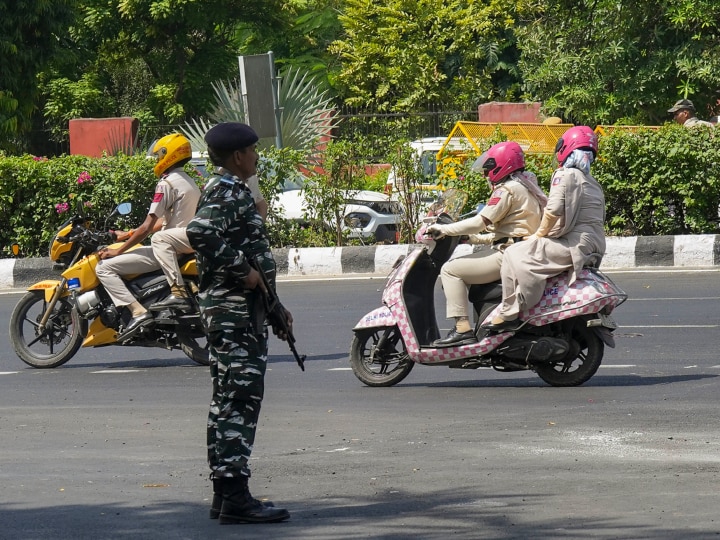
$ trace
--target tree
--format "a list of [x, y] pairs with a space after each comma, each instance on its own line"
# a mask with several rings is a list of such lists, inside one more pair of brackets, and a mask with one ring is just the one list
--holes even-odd
[[[238, 28], [273, 31], [280, 24], [281, 0], [79, 0], [82, 22], [71, 29], [73, 43], [80, 49], [92, 52], [72, 75], [59, 71], [48, 77], [44, 87], [48, 101], [45, 113], [55, 132], [66, 129], [68, 119], [89, 110], [80, 100], [65, 99], [69, 96], [86, 96], [93, 90], [102, 94], [106, 101], [105, 114], [136, 116], [145, 124], [177, 124], [193, 114], [203, 114], [213, 105], [211, 82], [237, 74], [239, 49]], [[68, 79], [58, 83], [53, 78]]]
[[720, 44], [718, 37], [720, 6], [709, 0], [698, 2], [687, 0], [662, 2], [643, 0], [547, 0], [540, 2], [520, 0], [518, 9], [521, 25], [517, 28], [518, 44], [522, 52], [520, 65], [528, 98], [543, 101], [546, 112], [563, 117], [566, 121], [591, 124], [623, 122], [658, 124], [668, 119], [666, 110], [676, 99], [688, 97], [693, 100], [701, 114], [708, 113], [715, 106], [720, 78]]
[[[322, 138], [329, 137], [338, 122], [330, 103], [330, 97], [307, 72], [293, 68], [286, 68], [279, 77], [278, 104], [281, 110], [280, 127], [284, 146], [308, 152], [313, 151]], [[201, 118], [186, 122], [183, 130], [195, 149], [203, 152], [206, 148], [204, 136], [212, 125], [221, 122], [247, 122], [239, 83], [238, 79], [227, 83], [219, 82], [212, 83], [215, 94], [215, 106], [206, 119]], [[260, 146], [265, 147], [272, 145], [275, 141], [262, 140]]]
[[63, 32], [73, 21], [75, 0], [45, 0], [36, 2], [9, 0], [0, 0], [0, 52], [2, 59], [0, 66], [0, 149], [17, 150], [21, 145], [20, 137], [30, 129], [32, 116], [36, 109], [38, 94], [36, 76], [51, 60], [64, 44]]
[[343, 37], [332, 44], [329, 50], [340, 57], [341, 67], [335, 78], [347, 104], [389, 112], [419, 110], [429, 103], [443, 103], [463, 107], [494, 99], [512, 99], [517, 96], [518, 84], [513, 59], [517, 55], [512, 30], [514, 21], [511, 15], [513, 3], [509, 0], [490, 0], [486, 2], [475, 2], [471, 0], [393, 0], [378, 3], [371, 0], [347, 0], [345, 12], [339, 17], [345, 31]]
[[262, 52], [273, 51], [278, 64], [282, 66], [292, 66], [317, 77], [332, 78], [332, 72], [337, 59], [328, 52], [328, 46], [341, 35], [342, 28], [337, 15], [344, 9], [345, 0], [284, 0], [282, 14], [284, 21], [283, 32], [261, 32], [251, 29], [244, 29], [242, 42], [245, 48]]

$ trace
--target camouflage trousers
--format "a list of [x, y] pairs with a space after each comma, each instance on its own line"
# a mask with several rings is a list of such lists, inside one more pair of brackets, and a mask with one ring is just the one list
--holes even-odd
[[208, 460], [212, 479], [251, 475], [248, 463], [252, 450], [264, 391], [264, 379], [267, 361], [268, 341], [267, 329], [261, 334], [256, 334], [252, 328], [234, 328], [225, 330], [209, 332], [210, 365], [213, 393], [209, 411], [207, 427]]

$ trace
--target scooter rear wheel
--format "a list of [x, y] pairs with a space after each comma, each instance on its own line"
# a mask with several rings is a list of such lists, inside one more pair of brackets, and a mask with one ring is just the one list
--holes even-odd
[[588, 381], [597, 371], [600, 367], [604, 352], [604, 343], [592, 329], [588, 328], [584, 319], [578, 319], [573, 326], [571, 332], [571, 346], [566, 358], [551, 365], [537, 367], [537, 374], [542, 380], [555, 387], [568, 387], [581, 385]]
[[386, 387], [394, 385], [403, 380], [410, 372], [415, 364], [408, 356], [398, 328], [396, 326], [391, 327], [367, 329], [356, 331], [351, 344], [350, 353], [350, 363], [355, 376], [366, 385], [373, 387]]

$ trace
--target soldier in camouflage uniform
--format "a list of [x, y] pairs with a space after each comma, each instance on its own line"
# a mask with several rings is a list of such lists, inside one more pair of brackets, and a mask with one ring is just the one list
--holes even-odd
[[249, 470], [248, 463], [252, 450], [263, 394], [267, 358], [268, 338], [262, 295], [263, 283], [257, 270], [251, 267], [248, 261], [252, 257], [263, 270], [271, 285], [275, 286], [275, 266], [263, 220], [259, 214], [244, 180], [255, 174], [258, 155], [255, 148], [258, 137], [250, 127], [240, 123], [232, 122], [215, 125], [205, 136], [210, 157], [214, 164], [224, 168], [224, 174], [217, 183], [202, 195], [196, 215], [187, 227], [188, 240], [196, 251], [200, 275], [199, 288], [200, 313], [206, 330], [210, 353], [213, 393], [208, 420], [208, 456], [214, 493], [211, 517], [220, 519], [220, 524], [276, 522], [288, 519], [289, 513], [268, 503], [263, 504], [251, 496], [248, 487]]

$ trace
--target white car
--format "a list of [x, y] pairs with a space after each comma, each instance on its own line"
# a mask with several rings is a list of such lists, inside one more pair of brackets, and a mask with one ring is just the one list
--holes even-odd
[[[402, 218], [402, 206], [397, 202], [391, 201], [389, 196], [375, 191], [360, 190], [347, 192], [345, 205], [343, 210], [345, 218], [345, 228], [350, 238], [370, 239], [374, 238], [376, 242], [397, 243], [399, 239], [398, 227]], [[299, 172], [295, 181], [286, 181], [278, 195], [277, 200], [272, 202], [275, 216], [281, 219], [294, 220], [302, 223], [307, 221], [307, 215], [308, 206], [303, 189], [304, 178]], [[199, 155], [194, 154], [191, 162], [202, 176], [209, 177], [210, 173], [206, 166], [206, 159]]]
[[[350, 238], [370, 239], [374, 237], [376, 242], [396, 243], [398, 239], [398, 229], [402, 216], [402, 207], [398, 202], [390, 200], [390, 196], [374, 191], [361, 190], [357, 191], [348, 191], [345, 195], [345, 204], [343, 210], [345, 224], [344, 227]], [[303, 188], [300, 182], [286, 182], [278, 196], [275, 208], [277, 213], [283, 218], [303, 222], [307, 221], [308, 206]]]

